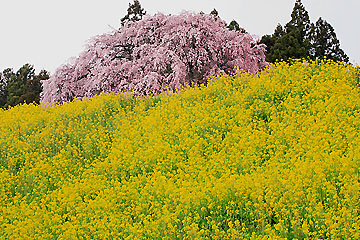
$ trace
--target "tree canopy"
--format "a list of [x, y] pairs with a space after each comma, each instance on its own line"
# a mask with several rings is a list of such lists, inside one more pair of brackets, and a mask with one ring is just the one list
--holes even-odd
[[247, 32], [244, 28], [240, 27], [240, 25], [234, 20], [233, 20], [229, 23], [228, 27], [230, 30], [239, 31], [243, 33], [247, 33]]
[[5, 108], [9, 106], [14, 106], [21, 103], [33, 103], [31, 102], [40, 103], [40, 94], [42, 91], [42, 86], [40, 81], [49, 79], [49, 74], [46, 70], [42, 70], [39, 74], [35, 74], [35, 68], [29, 64], [24, 64], [16, 73], [10, 68], [5, 69], [0, 75], [0, 107]]
[[124, 16], [121, 20], [121, 25], [124, 26], [124, 24], [128, 21], [133, 21], [133, 22], [141, 20], [146, 13], [146, 11], [142, 8], [140, 3], [138, 0], [134, 0], [134, 3], [132, 4], [129, 3], [129, 6], [127, 10], [127, 15]]
[[91, 97], [103, 92], [118, 91], [131, 91], [136, 95], [143, 95], [154, 92], [175, 91], [185, 85], [191, 85], [206, 84], [209, 77], [224, 71], [233, 71], [236, 66], [250, 73], [256, 73], [267, 66], [265, 58], [263, 45], [258, 45], [251, 35], [228, 29], [226, 23], [219, 18], [215, 19], [211, 14], [193, 14], [185, 12], [179, 15], [168, 16], [159, 13], [153, 16], [146, 15], [142, 20], [134, 22], [128, 21], [117, 31], [99, 36], [93, 38], [85, 51], [72, 63], [66, 64], [58, 68], [49, 80], [43, 82], [42, 102], [67, 102], [76, 98]]
[[283, 28], [279, 23], [272, 35], [267, 35], [263, 36], [260, 42], [266, 45], [266, 60], [269, 62], [274, 62], [277, 60], [287, 60], [291, 58], [307, 58], [316, 59], [326, 57], [334, 60], [338, 60], [347, 62], [349, 60], [344, 51], [340, 48], [340, 44], [332, 27], [330, 24], [320, 18], [316, 24], [311, 23], [310, 20], [309, 15], [301, 1], [302, 0], [296, 0], [295, 5], [291, 14], [291, 19]]
[[313, 27], [312, 31], [313, 37], [312, 50], [311, 54], [316, 58], [322, 58], [324, 57], [338, 61], [342, 61], [347, 62], [349, 61], [349, 57], [345, 53], [340, 47], [340, 43], [336, 36], [334, 29], [328, 22], [320, 17], [316, 23]]

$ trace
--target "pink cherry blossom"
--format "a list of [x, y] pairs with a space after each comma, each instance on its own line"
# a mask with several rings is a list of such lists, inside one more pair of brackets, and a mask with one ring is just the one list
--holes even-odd
[[70, 63], [60, 66], [50, 78], [49, 80], [43, 81], [43, 91], [41, 95], [42, 102], [62, 103], [78, 98], [88, 98], [104, 92], [117, 91], [131, 91], [136, 95], [143, 95], [168, 91], [173, 92], [185, 85], [193, 86], [207, 83], [208, 78], [223, 71], [228, 72], [232, 71], [235, 66], [249, 73], [255, 74], [263, 69], [268, 65], [264, 56], [265, 47], [257, 42], [251, 35], [227, 29], [225, 22], [219, 18], [215, 19], [212, 15], [184, 12], [179, 15], [169, 16], [160, 13], [153, 16], [147, 15], [141, 20], [137, 22], [128, 22], [117, 31], [93, 37], [84, 51]]

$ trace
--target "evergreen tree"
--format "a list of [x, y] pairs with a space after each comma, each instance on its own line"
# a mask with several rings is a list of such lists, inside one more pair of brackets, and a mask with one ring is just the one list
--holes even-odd
[[229, 29], [231, 30], [240, 31], [242, 33], [247, 33], [247, 31], [243, 28], [240, 27], [238, 23], [234, 20], [232, 20], [228, 26]]
[[0, 106], [1, 108], [5, 108], [7, 106], [8, 88], [8, 84], [16, 79], [16, 75], [15, 74], [11, 68], [6, 68], [8, 69], [3, 70], [1, 78], [1, 98], [0, 102], [1, 102]]
[[146, 11], [142, 8], [140, 3], [138, 0], [134, 0], [134, 3], [132, 4], [129, 3], [129, 6], [127, 10], [127, 15], [124, 16], [121, 20], [121, 25], [124, 26], [125, 22], [130, 21], [131, 21], [135, 22], [141, 20], [142, 18], [146, 13]]
[[220, 16], [218, 14], [218, 12], [215, 8], [209, 13], [212, 15], [216, 17]]
[[274, 32], [274, 36], [275, 38], [279, 38], [283, 36], [285, 33], [285, 32], [281, 24], [278, 24]]
[[326, 57], [334, 60], [338, 60], [348, 62], [349, 60], [347, 56], [341, 48], [340, 50], [340, 45], [332, 26], [320, 18], [315, 25], [311, 23], [308, 13], [300, 0], [296, 0], [291, 16], [291, 20], [283, 28], [279, 23], [273, 35], [264, 35], [260, 42], [266, 45], [266, 60], [269, 62], [274, 62], [277, 60], [287, 60], [291, 58], [307, 58], [316, 59]]
[[261, 43], [268, 44], [266, 56], [267, 56], [267, 61], [272, 62], [278, 59], [287, 60], [291, 58], [304, 58], [308, 57], [311, 47], [310, 40], [311, 42], [311, 31], [312, 27], [308, 13], [300, 0], [296, 0], [291, 16], [291, 20], [282, 29], [281, 25], [278, 25], [273, 35], [272, 36], [266, 35], [262, 38]]
[[301, 36], [300, 40], [310, 38], [311, 26], [309, 15], [301, 1], [302, 0], [296, 0], [295, 5], [291, 14], [291, 20], [285, 26], [285, 32], [288, 33], [293, 32], [291, 31], [299, 30], [300, 38]]
[[[261, 40], [260, 43], [265, 44], [266, 46], [266, 61], [269, 62], [275, 62], [277, 58], [278, 59], [281, 59], [282, 55], [281, 57], [280, 50], [279, 52], [281, 42], [276, 40], [282, 37], [285, 33], [283, 27], [282, 28], [281, 24], [278, 24], [273, 35], [264, 35]], [[275, 49], [274, 47], [276, 43], [277, 47]]]
[[32, 78], [33, 78], [35, 74], [34, 72], [35, 72], [34, 68], [30, 65], [26, 64], [20, 68], [16, 73], [14, 78], [8, 83], [7, 88], [8, 95], [7, 96], [7, 105], [12, 106], [14, 106], [20, 103], [22, 103], [22, 99], [21, 96], [25, 94], [25, 86], [27, 82], [28, 81]]
[[294, 8], [291, 15], [291, 21], [285, 25], [285, 34], [280, 38], [281, 40], [282, 46], [285, 46], [283, 59], [286, 60], [290, 57], [293, 58], [305, 58], [309, 56], [311, 45], [310, 43], [311, 39], [311, 31], [312, 27], [308, 13], [303, 5], [300, 0], [296, 0]]
[[217, 10], [214, 8], [210, 13], [210, 15], [214, 17], [215, 20], [218, 20], [219, 19], [219, 15]]
[[324, 20], [320, 17], [313, 28], [312, 35], [312, 48], [311, 53], [314, 58], [321, 58], [326, 57], [333, 60], [337, 61], [341, 61], [348, 62], [349, 60], [348, 56], [345, 53], [340, 47], [340, 43], [336, 36], [334, 29], [328, 22]]
[[24, 94], [20, 96], [20, 97], [19, 101], [29, 103], [34, 102], [38, 104], [40, 101], [40, 94], [42, 91], [42, 86], [41, 81], [49, 79], [49, 74], [46, 70], [42, 70], [39, 74], [40, 75], [34, 75], [33, 78], [28, 79], [24, 87]]
[[38, 103], [40, 102], [40, 94], [42, 90], [41, 80], [45, 80], [49, 79], [49, 74], [46, 70], [42, 70], [39, 75], [35, 75], [35, 70], [33, 66], [29, 64], [25, 64], [15, 73], [9, 68], [4, 70], [1, 75], [0, 86], [0, 107], [5, 108], [9, 106], [14, 106], [20, 103], [29, 103], [33, 102]]

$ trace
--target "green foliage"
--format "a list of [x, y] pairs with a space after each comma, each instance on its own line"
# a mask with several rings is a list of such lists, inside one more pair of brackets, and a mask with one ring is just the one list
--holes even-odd
[[214, 17], [216, 21], [217, 20], [219, 19], [219, 15], [218, 11], [214, 8], [210, 13], [210, 15]]
[[333, 60], [340, 61], [349, 62], [349, 58], [340, 47], [340, 43], [336, 36], [334, 29], [328, 22], [320, 17], [312, 29], [313, 42], [312, 47], [312, 53], [315, 58], [321, 58], [325, 57]]
[[291, 20], [286, 24], [284, 28], [279, 24], [275, 30], [274, 34], [272, 36], [266, 35], [262, 38], [261, 42], [267, 45], [266, 61], [270, 62], [274, 62], [278, 59], [288, 60], [291, 58], [305, 58], [309, 55], [310, 47], [311, 49], [310, 40], [311, 25], [308, 13], [301, 2], [301, 0], [296, 0], [296, 2], [291, 15]]
[[146, 11], [142, 8], [140, 3], [138, 0], [134, 0], [134, 3], [132, 4], [129, 3], [129, 6], [127, 10], [127, 15], [124, 16], [121, 20], [121, 25], [124, 26], [124, 24], [128, 21], [133, 21], [133, 22], [141, 20], [144, 15], [146, 14]]
[[218, 12], [215, 8], [209, 13], [212, 15], [216, 17], [220, 16], [218, 14]]
[[232, 20], [228, 26], [229, 29], [232, 30], [239, 31], [243, 33], [247, 33], [247, 31], [243, 28], [240, 27], [238, 23], [234, 20]]
[[25, 64], [24, 66], [19, 69], [16, 73], [14, 78], [8, 83], [7, 88], [8, 93], [7, 98], [7, 105], [12, 106], [14, 106], [22, 102], [22, 97], [25, 93], [25, 85], [26, 87], [28, 81], [31, 81], [35, 73], [34, 68], [28, 64]]
[[42, 88], [41, 81], [49, 79], [49, 74], [46, 70], [42, 70], [39, 74], [40, 75], [36, 75], [31, 79], [29, 79], [26, 83], [24, 87], [24, 94], [21, 96], [20, 101], [20, 102], [24, 102], [28, 103], [32, 102], [39, 103], [40, 101], [40, 93], [42, 92]]
[[11, 68], [5, 69], [0, 76], [1, 77], [0, 84], [0, 108], [6, 108], [10, 106], [14, 106], [21, 103], [29, 103], [34, 102], [38, 104], [40, 100], [40, 94], [42, 90], [41, 80], [45, 80], [49, 79], [49, 74], [46, 70], [42, 70], [38, 75], [35, 74], [35, 70], [33, 66], [29, 64], [24, 64], [15, 74]]
[[[240, 27], [240, 25], [234, 20], [232, 20], [227, 27], [228, 28], [231, 30], [236, 31], [240, 31], [242, 33], [246, 34], [248, 33], [244, 28]], [[217, 10], [215, 8], [210, 12], [210, 16], [211, 15], [217, 20], [219, 18], [219, 14]], [[200, 14], [204, 14], [205, 13], [201, 11]]]
[[272, 35], [267, 35], [263, 36], [260, 42], [267, 46], [266, 60], [272, 63], [278, 60], [286, 60], [303, 58], [308, 59], [319, 59], [326, 57], [330, 59], [348, 62], [349, 60], [344, 51], [340, 48], [340, 44], [332, 27], [330, 24], [320, 18], [315, 25], [310, 22], [309, 14], [308, 13], [300, 0], [296, 0], [291, 16], [291, 19], [283, 28], [279, 23]]
[[[266, 61], [272, 63], [276, 61], [276, 59], [280, 59], [281, 58], [280, 49], [281, 46], [280, 41], [276, 41], [282, 37], [285, 33], [281, 24], [278, 24], [273, 35], [264, 35], [260, 41], [261, 43], [266, 45]], [[277, 44], [276, 48], [275, 45], [275, 44]]]

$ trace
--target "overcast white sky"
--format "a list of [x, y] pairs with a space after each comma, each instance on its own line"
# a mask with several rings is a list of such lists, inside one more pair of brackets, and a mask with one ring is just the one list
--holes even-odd
[[[27, 63], [33, 64], [38, 72], [43, 68], [53, 73], [56, 68], [67, 61], [70, 57], [76, 56], [82, 51], [87, 40], [93, 36], [111, 31], [111, 27], [116, 28], [120, 27], [120, 20], [126, 13], [129, 3], [134, 0], [0, 0], [0, 72], [9, 66], [15, 70]], [[182, 0], [178, 1], [140, 0], [143, 8], [150, 14], [161, 12], [168, 14], [178, 14], [183, 10], [209, 13], [214, 7], [218, 10], [220, 17], [228, 22], [234, 19], [250, 33], [260, 36], [273, 33], [277, 23], [285, 24], [290, 20], [290, 16], [295, 0]], [[309, 14], [313, 23], [321, 16], [334, 27], [342, 48], [349, 56], [352, 62], [360, 63], [360, 29], [359, 25], [360, 21], [360, 0], [302, 0]]]

